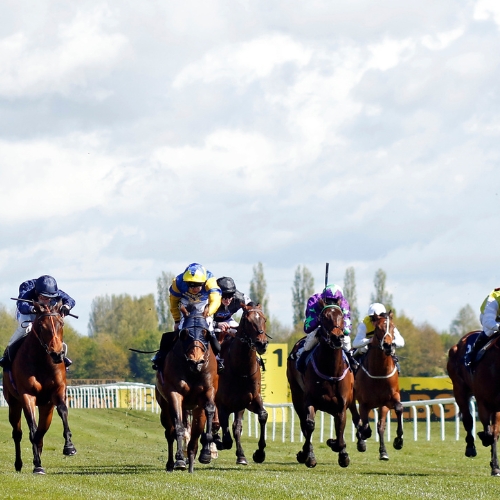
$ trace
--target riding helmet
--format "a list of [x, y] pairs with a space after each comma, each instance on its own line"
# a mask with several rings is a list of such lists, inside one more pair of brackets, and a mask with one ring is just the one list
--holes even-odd
[[56, 280], [52, 277], [48, 275], [42, 275], [36, 280], [35, 285], [35, 292], [39, 295], [50, 297], [54, 297], [58, 296], [58, 288]]
[[183, 275], [183, 281], [189, 283], [197, 283], [202, 284], [207, 281], [207, 272], [205, 268], [201, 265], [197, 263], [191, 263], [186, 269]]
[[236, 287], [235, 283], [233, 279], [229, 277], [222, 277], [218, 279], [217, 278], [217, 283], [219, 286], [223, 295], [233, 295], [236, 291]]

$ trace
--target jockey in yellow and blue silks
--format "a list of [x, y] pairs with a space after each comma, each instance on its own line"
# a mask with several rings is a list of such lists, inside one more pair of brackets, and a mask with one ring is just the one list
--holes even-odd
[[198, 263], [191, 263], [183, 273], [174, 278], [169, 289], [170, 310], [175, 322], [175, 330], [178, 330], [182, 323], [181, 306], [189, 308], [203, 314], [206, 319], [211, 318], [218, 309], [221, 304], [221, 290], [214, 275]]
[[182, 326], [184, 317], [181, 313], [181, 307], [185, 307], [190, 313], [197, 313], [203, 315], [207, 320], [212, 348], [217, 355], [216, 349], [221, 349], [213, 333], [213, 315], [218, 309], [221, 303], [221, 290], [214, 275], [200, 264], [192, 263], [183, 272], [173, 279], [169, 292], [170, 311], [175, 322], [174, 332], [165, 332], [162, 336], [159, 349], [151, 360], [155, 370], [161, 370], [164, 359], [175, 343], [178, 331]]
[[466, 366], [471, 366], [474, 361], [477, 354], [482, 347], [484, 347], [492, 335], [500, 330], [500, 316], [499, 312], [500, 308], [500, 288], [495, 288], [484, 300], [480, 308], [480, 315], [479, 319], [483, 329], [477, 338], [470, 352], [467, 353], [465, 357], [465, 362]]

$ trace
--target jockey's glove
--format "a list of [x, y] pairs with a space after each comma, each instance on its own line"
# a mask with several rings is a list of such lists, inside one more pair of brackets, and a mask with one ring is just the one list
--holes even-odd
[[68, 305], [64, 305], [60, 308], [60, 312], [61, 316], [67, 316], [69, 314], [70, 310], [69, 306]]

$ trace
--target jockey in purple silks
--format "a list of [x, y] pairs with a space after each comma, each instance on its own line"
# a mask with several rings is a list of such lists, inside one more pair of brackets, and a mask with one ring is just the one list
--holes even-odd
[[[336, 305], [340, 307], [342, 311], [344, 320], [344, 327], [343, 350], [348, 354], [351, 348], [351, 342], [349, 336], [351, 332], [351, 322], [350, 307], [348, 302], [343, 295], [343, 291], [338, 285], [330, 284], [320, 293], [314, 294], [308, 299], [306, 311], [306, 316], [304, 326], [304, 330], [307, 335], [303, 348], [298, 351], [297, 356], [300, 357], [302, 353], [312, 350], [319, 340], [316, 334], [320, 325], [320, 315], [322, 310], [325, 305]], [[324, 303], [319, 303], [321, 299]]]

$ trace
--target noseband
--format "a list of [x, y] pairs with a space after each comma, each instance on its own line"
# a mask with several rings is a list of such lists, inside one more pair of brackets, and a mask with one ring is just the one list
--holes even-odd
[[[52, 325], [52, 336], [53, 338], [55, 333], [56, 327], [53, 318], [56, 317], [57, 321], [61, 322], [61, 328], [64, 324], [64, 321], [59, 313], [53, 312], [49, 313], [43, 313], [37, 316], [33, 322], [31, 330], [40, 343], [42, 347], [48, 355], [51, 355], [51, 352], [49, 348], [48, 344], [43, 341], [40, 334], [35, 330], [35, 324], [39, 325], [38, 324], [43, 317], [50, 317]], [[57, 354], [54, 350], [53, 353]]]
[[[344, 335], [343, 328], [339, 326], [335, 325], [331, 331], [327, 330], [323, 323], [324, 314], [325, 310], [332, 309], [336, 309], [342, 313], [342, 309], [338, 305], [333, 304], [324, 306], [320, 314], [321, 333], [321, 337], [326, 345], [332, 349], [341, 349], [343, 345], [342, 340], [342, 336]], [[340, 331], [340, 335], [335, 335], [334, 332], [336, 331]]]
[[[390, 331], [390, 318], [388, 317], [384, 317], [386, 326], [385, 331], [385, 332], [381, 339], [378, 339], [378, 337], [376, 337], [379, 342], [378, 343], [378, 347], [382, 350], [388, 355], [392, 354], [392, 350], [393, 336]], [[388, 342], [384, 342], [385, 338], [388, 337], [390, 341]]]
[[[241, 320], [240, 325], [246, 326], [247, 323], [256, 327], [255, 330], [257, 332], [257, 336], [264, 335], [271, 340], [271, 337], [264, 330], [257, 327], [255, 323], [251, 322], [248, 318], [249, 313], [255, 312], [261, 315], [264, 320], [264, 324], [266, 322], [266, 318], [260, 309], [252, 308], [254, 309], [245, 310]], [[242, 333], [236, 337], [241, 341], [248, 344], [249, 348], [256, 351], [256, 347], [254, 339], [247, 333], [246, 328], [242, 328], [238, 330]]]

